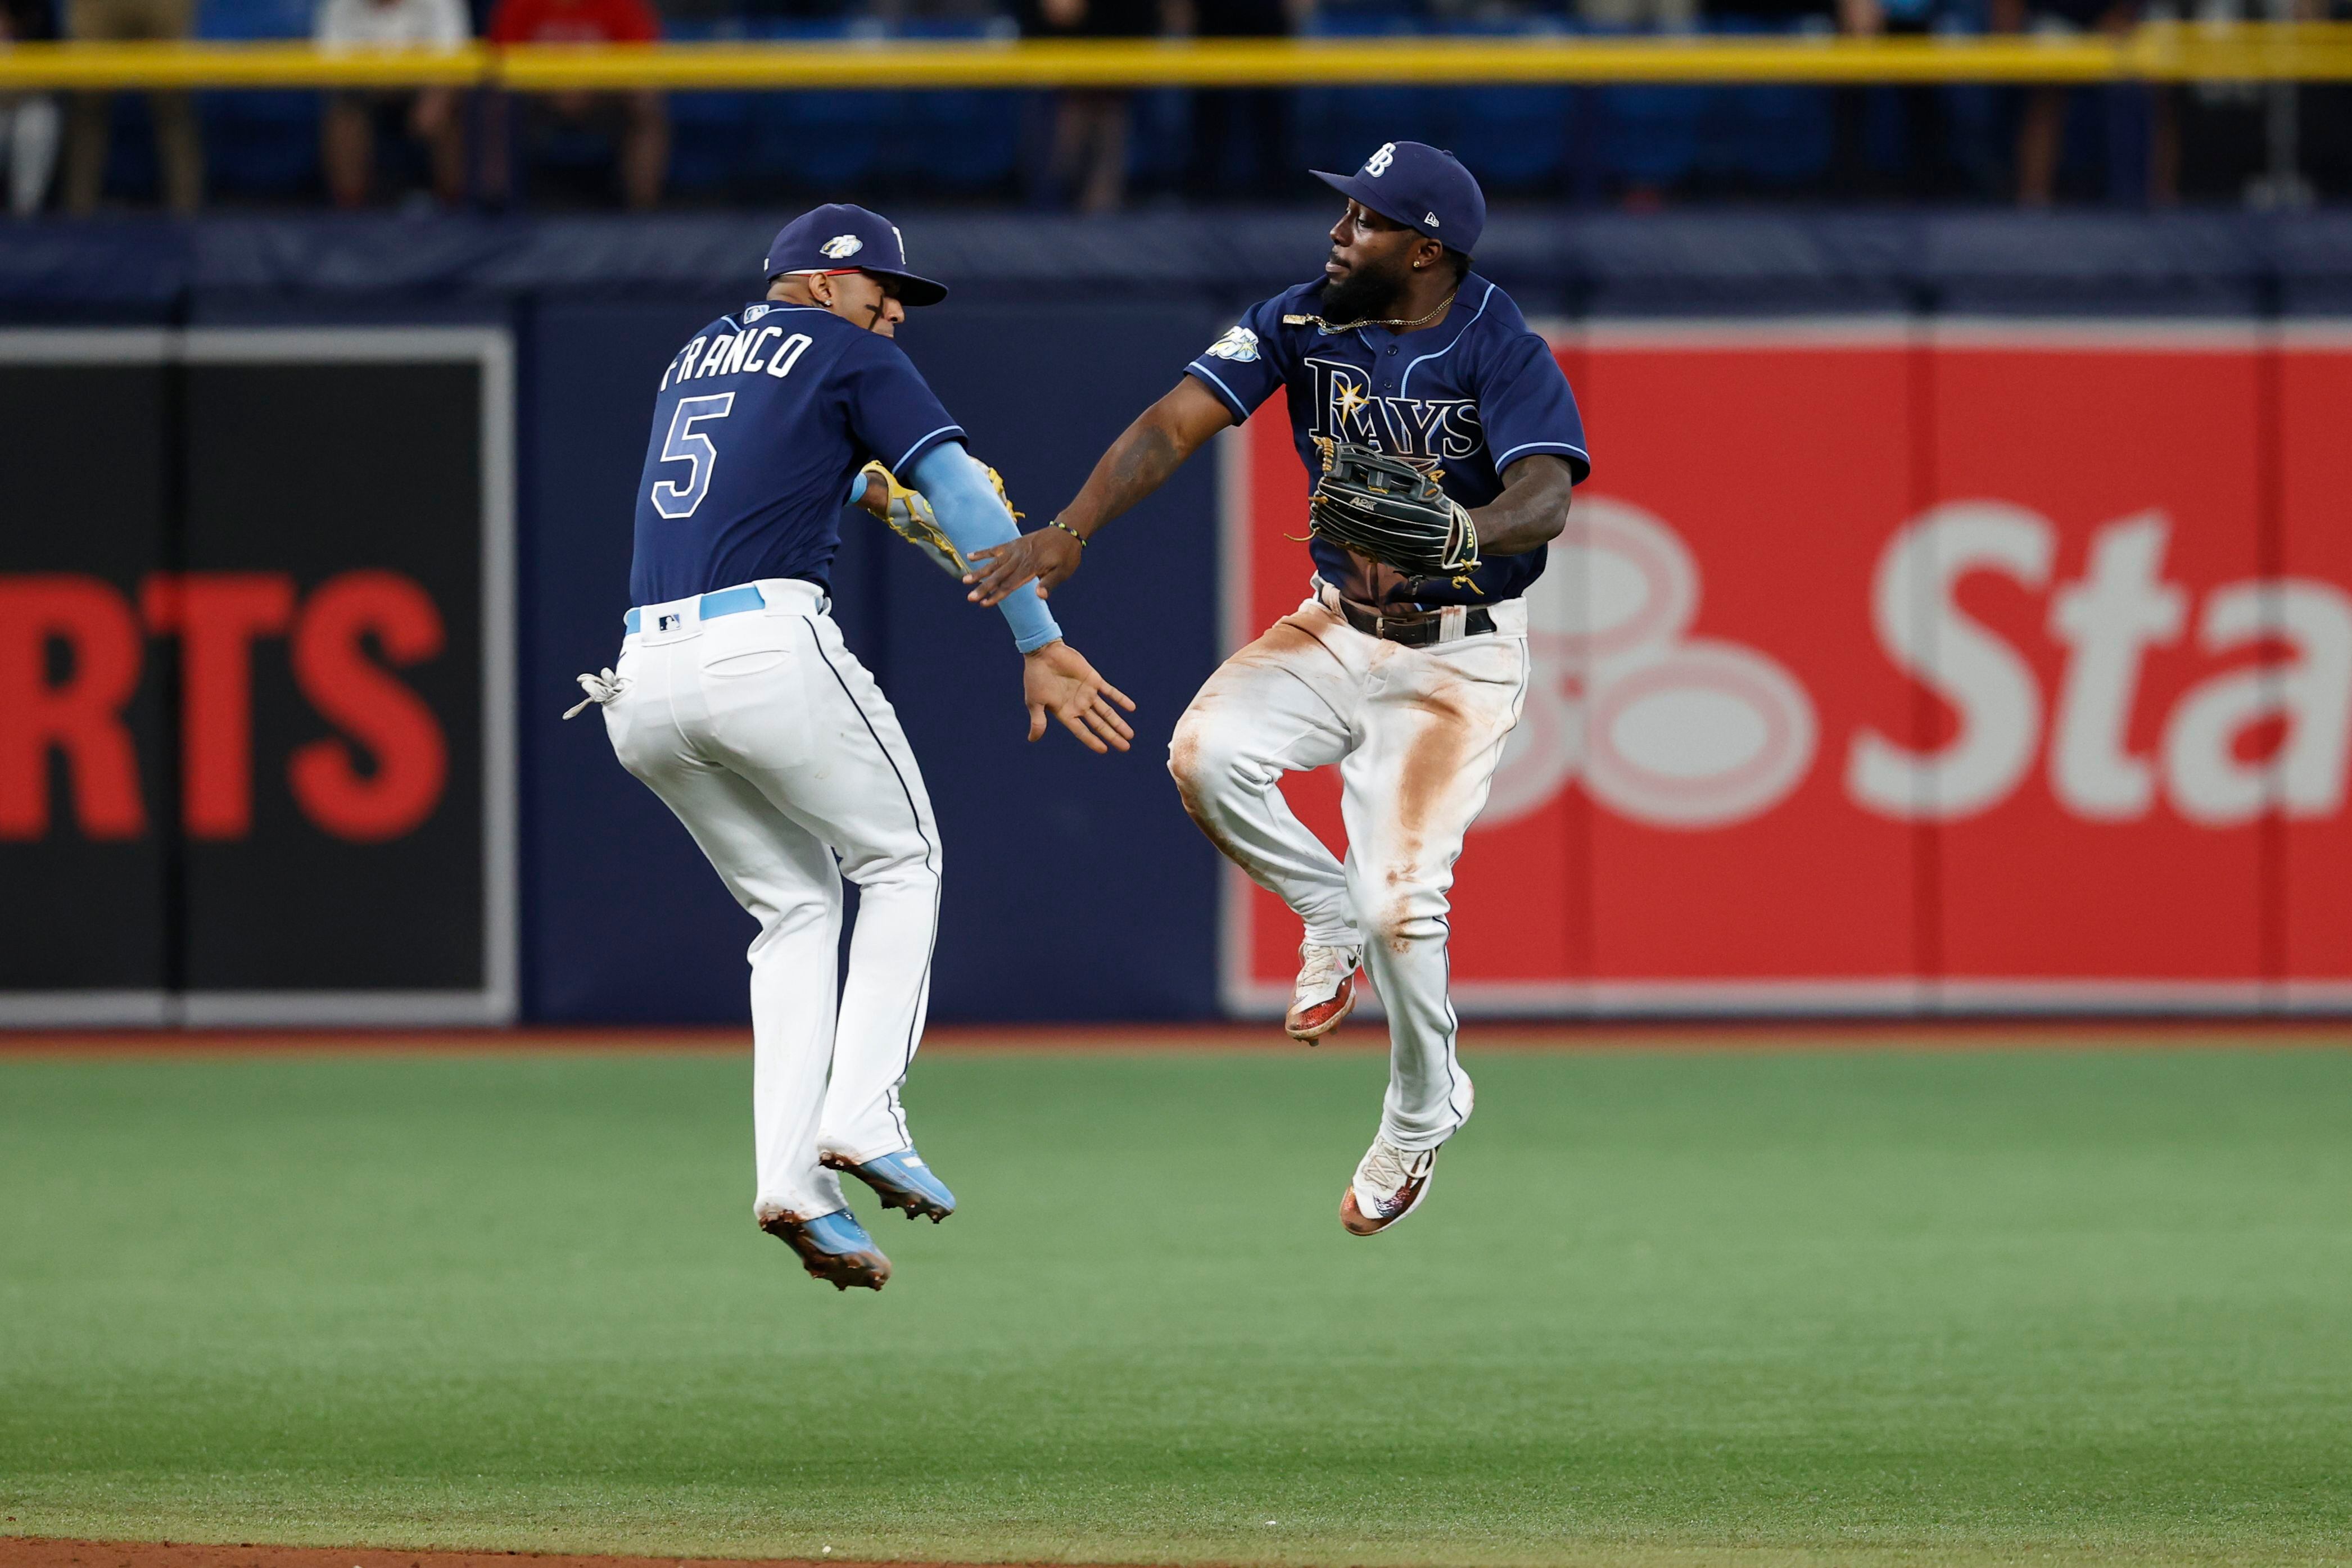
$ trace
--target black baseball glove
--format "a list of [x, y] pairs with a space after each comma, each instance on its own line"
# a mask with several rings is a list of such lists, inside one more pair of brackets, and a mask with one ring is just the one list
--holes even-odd
[[1475, 570], [1479, 564], [1478, 540], [1467, 510], [1443, 492], [1436, 480], [1404, 460], [1366, 447], [1341, 444], [1328, 449], [1324, 474], [1310, 498], [1310, 525], [1316, 536], [1416, 577], [1453, 576]]

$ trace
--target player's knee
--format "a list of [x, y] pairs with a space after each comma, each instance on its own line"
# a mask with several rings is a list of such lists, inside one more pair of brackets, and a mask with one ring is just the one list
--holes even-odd
[[1175, 728], [1170, 743], [1168, 767], [1189, 809], [1203, 800], [1213, 798], [1237, 772], [1242, 759], [1238, 749], [1211, 715], [1197, 706], [1186, 710]]
[[1434, 916], [1415, 912], [1409, 905], [1400, 903], [1384, 907], [1370, 919], [1370, 937], [1393, 953], [1404, 953], [1419, 942], [1441, 939], [1444, 934], [1444, 923]]
[[892, 889], [936, 890], [940, 880], [941, 856], [937, 841], [928, 835], [918, 837], [910, 834], [905, 841], [842, 861], [842, 873], [864, 892]]
[[1444, 941], [1449, 904], [1444, 891], [1416, 879], [1408, 872], [1394, 869], [1376, 879], [1359, 878], [1350, 891], [1357, 906], [1364, 915], [1368, 939], [1395, 953], [1404, 953], [1419, 943]]

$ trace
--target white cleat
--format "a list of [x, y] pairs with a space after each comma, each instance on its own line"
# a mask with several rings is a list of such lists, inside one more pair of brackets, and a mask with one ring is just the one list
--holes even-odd
[[1360, 961], [1360, 947], [1327, 946], [1306, 942], [1300, 948], [1301, 964], [1291, 1006], [1286, 1017], [1286, 1028], [1291, 1038], [1312, 1044], [1339, 1025], [1354, 1008], [1356, 999], [1352, 980]]
[[1353, 1235], [1370, 1236], [1396, 1223], [1417, 1207], [1432, 1184], [1437, 1150], [1406, 1151], [1377, 1137], [1359, 1166], [1339, 1207], [1342, 1226]]

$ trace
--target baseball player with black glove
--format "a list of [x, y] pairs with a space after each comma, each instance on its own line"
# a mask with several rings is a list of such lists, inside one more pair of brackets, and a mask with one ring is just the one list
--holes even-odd
[[[1300, 915], [1305, 935], [1288, 1032], [1311, 1043], [1349, 1014], [1359, 964], [1369, 969], [1390, 1014], [1392, 1074], [1378, 1133], [1343, 1196], [1339, 1218], [1351, 1234], [1372, 1235], [1403, 1218], [1427, 1192], [1437, 1150], [1472, 1112], [1472, 1083], [1457, 1063], [1446, 945], [1452, 871], [1521, 707], [1528, 675], [1524, 592], [1538, 575], [1590, 465], [1579, 413], [1557, 360], [1505, 293], [1470, 269], [1486, 208], [1474, 177], [1447, 152], [1415, 142], [1391, 142], [1351, 175], [1317, 174], [1346, 198], [1321, 280], [1292, 288], [1249, 311], [1106, 452], [1076, 499], [1045, 527], [973, 555], [973, 598], [991, 604], [1034, 579], [1045, 594], [1076, 570], [1089, 537], [1156, 488], [1190, 455], [1285, 387], [1297, 448], [1312, 487], [1311, 592], [1304, 603], [1218, 669], [1177, 725], [1169, 762], [1187, 810], [1218, 848]], [[1283, 772], [1338, 765], [1349, 852], [1343, 863], [1290, 813], [1277, 785]]]

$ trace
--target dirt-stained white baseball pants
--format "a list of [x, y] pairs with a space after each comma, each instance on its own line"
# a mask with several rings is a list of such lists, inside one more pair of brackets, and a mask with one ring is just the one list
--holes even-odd
[[[1455, 1059], [1456, 1020], [1448, 998], [1448, 894], [1465, 833], [1486, 803], [1490, 781], [1524, 699], [1528, 675], [1525, 604], [1516, 600], [1492, 606], [1495, 632], [1414, 649], [1364, 634], [1312, 597], [1219, 668], [1178, 722], [1169, 762], [1188, 811], [1221, 851], [1301, 916], [1309, 943], [1363, 947], [1364, 964], [1390, 1015], [1392, 1064], [1381, 1134], [1402, 1149], [1439, 1145], [1471, 1114], [1473, 1086]], [[1278, 786], [1282, 773], [1339, 765], [1347, 852], [1344, 863], [1291, 813]]]
[[[766, 608], [702, 621], [696, 599], [645, 608], [614, 670], [627, 686], [603, 712], [619, 760], [673, 810], [760, 929], [750, 948], [758, 1212], [807, 1218], [845, 1207], [837, 1177], [818, 1164], [824, 1151], [862, 1161], [912, 1146], [898, 1094], [925, 1022], [940, 884], [940, 837], [923, 781], [892, 707], [844, 643], [814, 585], [788, 579], [759, 582]], [[845, 874], [861, 890], [845, 983], [835, 985]]]

